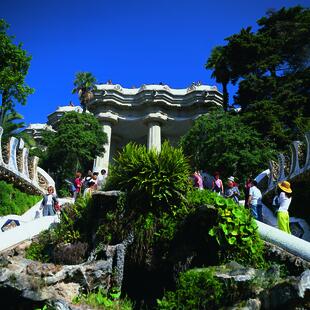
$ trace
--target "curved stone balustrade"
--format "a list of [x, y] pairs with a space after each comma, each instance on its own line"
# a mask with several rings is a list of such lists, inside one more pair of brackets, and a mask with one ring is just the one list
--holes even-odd
[[[2, 139], [3, 129], [4, 128], [0, 127], [0, 171], [2, 179], [7, 179], [12, 181], [16, 181], [19, 185], [23, 185], [24, 189], [30, 188], [32, 192], [39, 194], [46, 193], [47, 186], [51, 185], [51, 186], [55, 187], [55, 182], [44, 170], [37, 166], [39, 158], [33, 157], [29, 158], [29, 150], [25, 146], [24, 142], [21, 138], [20, 140], [14, 137], [11, 137], [8, 144], [8, 148], [2, 151], [2, 146], [1, 141]], [[5, 151], [7, 161], [2, 156]]]
[[[305, 133], [306, 149], [306, 158], [305, 162], [303, 166], [301, 166], [300, 159], [300, 151], [301, 141], [293, 141], [290, 147], [291, 152], [290, 161], [290, 165], [291, 166], [287, 167], [285, 157], [282, 153], [278, 155], [278, 162], [276, 163], [272, 161], [269, 162], [269, 168], [261, 173], [255, 178], [259, 184], [267, 178], [269, 180], [267, 181], [268, 185], [267, 188], [262, 189], [265, 194], [271, 191], [276, 187], [277, 183], [286, 180], [290, 180], [299, 175], [302, 174], [310, 169], [310, 132]], [[287, 169], [290, 173], [284, 173]]]

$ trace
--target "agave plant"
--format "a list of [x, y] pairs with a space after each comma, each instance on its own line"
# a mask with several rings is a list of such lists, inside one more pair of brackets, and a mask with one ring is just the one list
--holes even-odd
[[84, 113], [86, 112], [87, 103], [93, 98], [92, 91], [96, 89], [96, 88], [95, 84], [97, 80], [96, 79], [90, 72], [78, 72], [75, 77], [74, 85], [74, 89], [72, 91], [73, 94], [76, 93], [78, 94], [82, 108]]

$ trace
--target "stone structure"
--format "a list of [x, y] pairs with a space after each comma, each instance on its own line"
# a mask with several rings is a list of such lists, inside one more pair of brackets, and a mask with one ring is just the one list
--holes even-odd
[[38, 157], [29, 157], [29, 150], [25, 147], [24, 142], [21, 138], [19, 141], [16, 137], [11, 137], [7, 145], [2, 146], [1, 141], [3, 130], [0, 126], [0, 171], [1, 179], [5, 179], [10, 181], [22, 188], [26, 191], [33, 193], [41, 194], [45, 193], [49, 184], [55, 187], [55, 182], [42, 168], [38, 167]]
[[303, 163], [301, 163], [301, 149], [300, 151], [301, 141], [293, 141], [290, 147], [291, 151], [291, 155], [288, 162], [283, 154], [278, 154], [278, 162], [270, 161], [269, 164], [269, 168], [261, 173], [255, 178], [258, 182], [259, 186], [265, 194], [275, 189], [278, 183], [287, 180], [291, 180], [299, 175], [303, 174], [310, 171], [310, 132], [305, 133], [305, 152], [304, 156]]
[[222, 95], [215, 86], [199, 85], [194, 84], [186, 89], [173, 89], [166, 85], [143, 85], [139, 88], [130, 89], [121, 87], [120, 85], [105, 84], [97, 85], [93, 98], [88, 102], [88, 110], [98, 118], [102, 125], [103, 131], [108, 135], [108, 142], [105, 146], [106, 151], [103, 157], [97, 157], [94, 163], [94, 170], [106, 169], [114, 154], [130, 141], [136, 142], [140, 144], [147, 144], [148, 149], [154, 148], [160, 152], [162, 140], [168, 139], [173, 145], [184, 134], [188, 131], [195, 119], [204, 114], [208, 113], [210, 107], [221, 107], [222, 103]]
[[35, 124], [30, 124], [28, 127], [23, 130], [25, 132], [31, 136], [37, 141], [40, 142], [42, 138], [42, 132], [47, 131], [54, 131], [52, 127], [52, 126], [46, 124], [38, 123], [33, 123]]
[[70, 112], [75, 112], [82, 113], [82, 109], [80, 106], [76, 106], [70, 105], [68, 106], [59, 106], [56, 111], [48, 115], [48, 119], [47, 124], [53, 127], [53, 129], [57, 129], [57, 124], [59, 121], [59, 120], [65, 113]]

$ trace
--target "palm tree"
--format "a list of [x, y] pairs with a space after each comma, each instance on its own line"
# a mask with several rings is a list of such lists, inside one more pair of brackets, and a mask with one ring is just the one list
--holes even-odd
[[89, 101], [93, 96], [91, 92], [96, 89], [95, 82], [96, 84], [96, 78], [89, 72], [78, 72], [75, 77], [74, 86], [75, 86], [73, 90], [72, 91], [73, 94], [76, 93], [78, 94], [81, 106], [82, 106], [84, 114], [86, 112], [87, 104]]
[[229, 82], [231, 77], [231, 73], [228, 64], [227, 60], [225, 57], [225, 51], [223, 46], [217, 46], [212, 49], [211, 54], [206, 63], [205, 68], [213, 70], [211, 77], [216, 79], [216, 82], [222, 84], [223, 96], [223, 107], [226, 112], [228, 108], [228, 102], [229, 96], [227, 88]]
[[3, 132], [2, 140], [4, 143], [8, 141], [11, 136], [15, 136], [16, 137], [19, 135], [18, 130], [26, 126], [24, 122], [18, 122], [19, 120], [23, 120], [23, 116], [16, 112], [11, 112], [4, 115], [2, 124]]

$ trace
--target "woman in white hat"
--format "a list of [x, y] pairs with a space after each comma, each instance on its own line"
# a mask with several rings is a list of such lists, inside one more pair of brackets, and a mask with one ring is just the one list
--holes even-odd
[[284, 231], [290, 234], [289, 219], [289, 215], [288, 211], [292, 198], [292, 190], [288, 181], [284, 181], [280, 183], [278, 183], [279, 195], [278, 202], [279, 208], [277, 213], [278, 227], [279, 229]]

